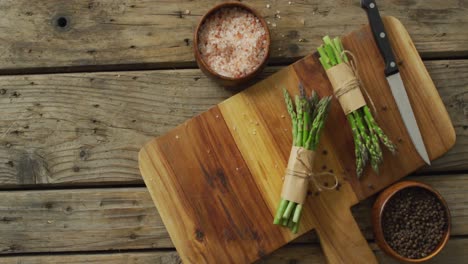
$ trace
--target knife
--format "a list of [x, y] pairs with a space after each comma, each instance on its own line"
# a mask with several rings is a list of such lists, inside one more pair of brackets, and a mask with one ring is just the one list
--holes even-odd
[[413, 111], [405, 88], [393, 53], [380, 15], [376, 5], [375, 0], [361, 0], [361, 7], [366, 10], [372, 32], [378, 47], [383, 57], [385, 64], [385, 68], [384, 72], [394, 98], [404, 123], [412, 141], [418, 153], [425, 162], [430, 165], [430, 160], [426, 149]]

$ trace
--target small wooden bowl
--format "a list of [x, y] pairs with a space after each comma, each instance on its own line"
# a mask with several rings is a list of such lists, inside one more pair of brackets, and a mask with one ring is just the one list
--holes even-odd
[[[261, 72], [266, 65], [269, 57], [270, 51], [270, 45], [271, 41], [270, 37], [270, 33], [266, 22], [263, 18], [258, 12], [246, 5], [238, 2], [225, 2], [217, 5], [211, 9], [203, 16], [196, 29], [194, 33], [193, 45], [195, 57], [197, 63], [200, 69], [209, 77], [224, 86], [229, 87], [234, 87], [247, 82], [251, 80]], [[266, 54], [264, 58], [260, 64], [255, 70], [248, 74], [242, 77], [238, 78], [234, 78], [223, 76], [212, 70], [206, 63], [203, 59], [200, 53], [198, 46], [199, 40], [198, 42], [199, 31], [201, 27], [208, 17], [223, 8], [233, 8], [236, 7], [241, 8], [248, 11], [258, 18], [261, 23], [265, 29], [266, 35], [266, 43], [267, 41], [266, 50]]]
[[[392, 185], [381, 193], [375, 202], [372, 211], [372, 220], [374, 235], [378, 246], [386, 253], [397, 260], [409, 263], [419, 263], [431, 259], [439, 253], [444, 247], [448, 241], [450, 236], [451, 222], [450, 212], [446, 202], [440, 194], [434, 189], [428, 185], [419, 182], [411, 181], [404, 181]], [[382, 225], [382, 218], [383, 212], [388, 201], [398, 192], [406, 188], [410, 188], [411, 187], [417, 187], [422, 188], [432, 193], [441, 203], [445, 209], [447, 217], [447, 229], [441, 241], [434, 251], [424, 258], [414, 259], [406, 258], [395, 251], [385, 240]]]

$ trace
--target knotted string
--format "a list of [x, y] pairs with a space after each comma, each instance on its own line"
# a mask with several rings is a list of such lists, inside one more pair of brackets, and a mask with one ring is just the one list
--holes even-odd
[[[374, 115], [377, 116], [377, 111], [374, 103], [368, 92], [362, 83], [359, 74], [357, 65], [357, 61], [354, 54], [348, 50], [343, 50], [340, 55], [343, 62], [349, 66], [353, 72], [356, 78], [351, 80], [344, 84], [336, 90], [335, 95], [336, 99], [347, 93], [355, 89], [359, 89], [364, 92], [364, 93], [371, 105], [372, 110]], [[345, 62], [346, 55], [348, 55], [352, 58], [346, 62]]]
[[[296, 156], [296, 160], [302, 164], [307, 170], [308, 171], [302, 171], [292, 170], [287, 168], [286, 171], [286, 176], [290, 176], [297, 177], [312, 181], [313, 185], [314, 184], [318, 191], [322, 191], [322, 189], [331, 190], [336, 189], [339, 183], [338, 178], [335, 174], [328, 172], [317, 173], [313, 173], [312, 168], [309, 167], [303, 160], [299, 158], [301, 156], [297, 155]], [[330, 175], [334, 177], [335, 183], [334, 185], [330, 187], [326, 185], [320, 184], [318, 182], [316, 178], [325, 175]], [[298, 153], [303, 149], [298, 149], [296, 154], [300, 154]]]

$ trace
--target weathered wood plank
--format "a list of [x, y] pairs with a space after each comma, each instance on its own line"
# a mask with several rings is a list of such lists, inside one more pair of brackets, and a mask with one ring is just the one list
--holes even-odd
[[[136, 253], [119, 253], [97, 254], [59, 255], [38, 255], [7, 257], [0, 258], [0, 261], [5, 264], [40, 264], [44, 263], [51, 264], [87, 264], [91, 263], [102, 264], [180, 264], [181, 262], [176, 251], [160, 251]], [[314, 244], [308, 245], [289, 245], [278, 250], [271, 255], [256, 263], [260, 264], [280, 264], [303, 263], [326, 263], [322, 252], [319, 245]], [[468, 239], [464, 238], [452, 238], [448, 243], [444, 250], [437, 257], [430, 261], [426, 262], [432, 264], [458, 264], [463, 260], [468, 258], [468, 253], [466, 249], [468, 246]], [[370, 244], [380, 263], [385, 264], [394, 264], [399, 263], [386, 255], [373, 243]]]
[[0, 262], [3, 264], [78, 264], [180, 264], [182, 263], [176, 251], [174, 249], [169, 251], [140, 252], [134, 253], [115, 253], [93, 254], [60, 255], [50, 255], [44, 256], [45, 255], [36, 256], [38, 255], [24, 256], [6, 257], [0, 258]]
[[35, 191], [1, 192], [0, 207], [0, 232], [2, 239], [0, 243], [0, 254], [16, 252], [46, 252], [104, 250], [128, 248], [132, 249], [168, 247], [172, 246], [170, 239], [149, 195], [144, 187], [134, 189], [99, 189], [77, 190]]
[[[142, 182], [137, 162], [137, 153], [141, 146], [155, 136], [161, 135], [188, 119], [204, 111], [228, 97], [231, 93], [222, 89], [210, 81], [197, 70], [132, 72], [9, 76], [0, 77], [0, 176], [0, 188], [22, 185], [43, 184], [69, 185], [78, 184], [83, 185], [111, 183], [125, 184]], [[468, 60], [452, 60], [450, 61], [427, 61], [426, 65], [446, 105], [457, 131], [457, 143], [453, 150], [434, 163], [432, 167], [425, 169], [424, 172], [445, 171], [458, 171], [468, 169], [468, 121], [467, 114]], [[270, 75], [280, 68], [273, 67], [267, 69], [262, 78]]]
[[[130, 249], [169, 248], [173, 245], [146, 188], [138, 188], [112, 189], [93, 189], [38, 191], [0, 191], [0, 254], [35, 252], [63, 252]], [[468, 229], [468, 174], [462, 175], [419, 176], [413, 178], [434, 185], [446, 199], [452, 212], [453, 228], [453, 235], [468, 235]], [[372, 200], [353, 208], [354, 215], [367, 239], [372, 239], [372, 234], [369, 219]], [[308, 233], [296, 242], [317, 243], [318, 241], [314, 233]]]
[[[192, 53], [192, 38], [194, 28], [203, 14], [219, 0], [188, 1], [154, 1], [100, 0], [78, 1], [50, 0], [35, 2], [24, 0], [5, 0], [0, 3], [0, 24], [3, 28], [0, 32], [0, 72], [26, 72], [42, 70], [55, 71], [50, 67], [78, 67], [74, 70], [87, 70], [105, 66], [122, 69], [139, 63], [141, 68], [168, 67], [195, 65]], [[358, 1], [348, 1], [334, 0], [329, 1], [295, 0], [289, 6], [288, 1], [272, 1], [268, 9], [264, 0], [245, 1], [261, 12], [270, 23], [272, 34], [272, 53], [273, 61], [287, 61], [305, 55], [318, 46], [321, 38], [324, 34], [341, 35], [349, 32], [367, 22], [367, 17], [360, 7]], [[468, 25], [467, 6], [465, 2], [457, 0], [439, 1], [417, 0], [413, 1], [380, 1], [379, 6], [383, 15], [392, 15], [400, 19], [407, 28], [417, 47], [424, 57], [457, 56], [468, 56], [468, 36], [465, 30]], [[279, 18], [275, 18], [276, 11], [280, 11]]]

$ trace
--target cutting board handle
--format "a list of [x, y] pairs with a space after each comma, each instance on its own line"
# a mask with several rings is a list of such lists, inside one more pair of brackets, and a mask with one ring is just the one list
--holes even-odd
[[320, 218], [324, 223], [320, 223], [321, 228], [317, 230], [324, 253], [329, 263], [342, 263], [351, 264], [355, 263], [364, 264], [370, 263], [377, 264], [378, 262], [361, 231], [352, 214], [349, 208], [346, 210], [340, 210], [339, 215], [334, 214], [329, 217]]

